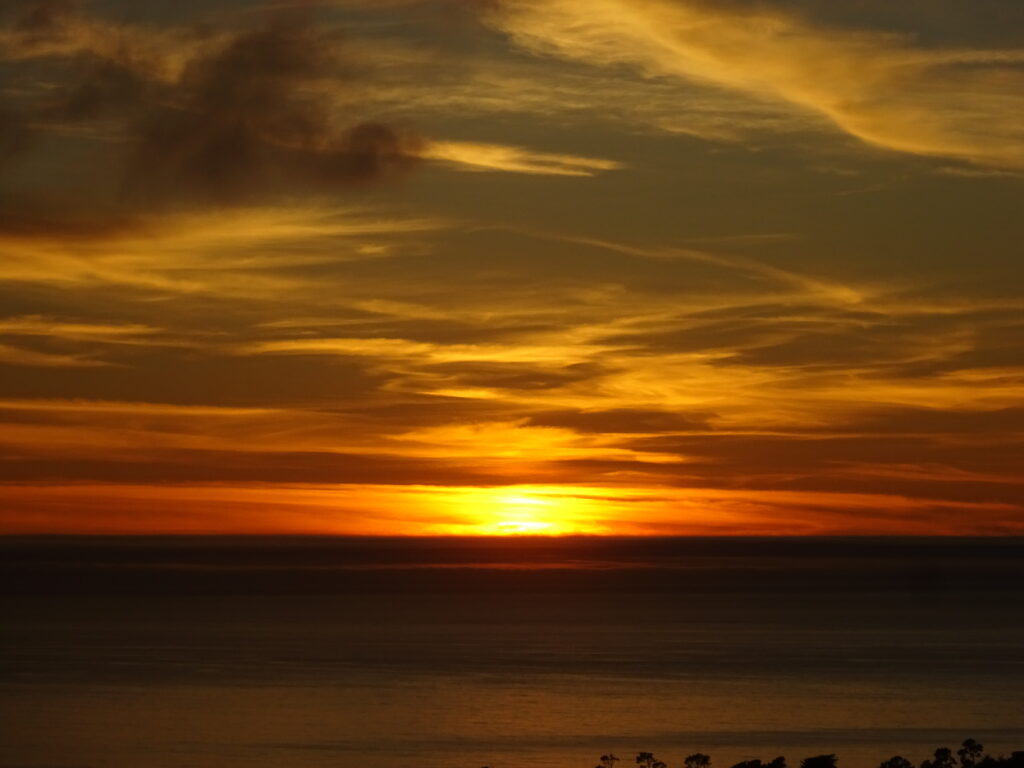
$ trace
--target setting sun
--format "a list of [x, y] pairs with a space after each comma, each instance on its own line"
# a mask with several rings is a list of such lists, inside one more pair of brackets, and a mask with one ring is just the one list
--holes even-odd
[[586, 504], [566, 493], [565, 489], [521, 489], [511, 492], [506, 488], [493, 489], [463, 489], [462, 498], [455, 500], [455, 505], [468, 513], [470, 519], [478, 521], [467, 525], [465, 531], [480, 535], [561, 535], [588, 532], [592, 527], [588, 520]]
[[554, 528], [553, 523], [534, 520], [526, 520], [518, 519], [516, 520], [505, 520], [498, 523], [494, 532], [497, 535], [555, 535], [562, 532]]
[[444, 534], [493, 536], [540, 535], [550, 536], [607, 533], [604, 521], [614, 517], [616, 508], [614, 495], [596, 489], [552, 486], [507, 486], [493, 488], [421, 489], [415, 503], [430, 509], [433, 515], [452, 521], [433, 528], [431, 532]]
[[557, 518], [559, 513], [558, 503], [552, 499], [522, 494], [516, 495], [499, 496], [494, 501], [493, 515], [496, 519], [495, 525], [486, 527], [487, 532], [498, 535], [555, 535], [569, 532], [559, 522]]

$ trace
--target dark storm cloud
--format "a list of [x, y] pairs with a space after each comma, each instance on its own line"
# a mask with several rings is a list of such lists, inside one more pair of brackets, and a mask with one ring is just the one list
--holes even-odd
[[0, 15], [10, 23], [13, 29], [23, 34], [35, 36], [45, 36], [56, 31], [63, 22], [76, 13], [79, 6], [78, 0], [4, 0], [0, 5]]
[[241, 33], [215, 53], [190, 62], [181, 78], [137, 123], [137, 145], [130, 167], [131, 184], [149, 189], [181, 186], [221, 194], [239, 194], [255, 183], [267, 183], [277, 174], [288, 180], [311, 181], [326, 184], [367, 181], [408, 170], [415, 163], [415, 140], [381, 123], [363, 123], [338, 131], [320, 95], [304, 93], [302, 89], [320, 78], [337, 77], [339, 65], [333, 51], [342, 43], [337, 35], [316, 29], [305, 16], [275, 16], [262, 28]]
[[101, 125], [119, 135], [127, 199], [208, 197], [220, 200], [250, 199], [313, 185], [321, 189], [401, 175], [415, 166], [420, 143], [414, 133], [352, 115], [338, 115], [330, 108], [332, 94], [364, 85], [355, 73], [361, 68], [344, 58], [344, 40], [337, 29], [304, 10], [263, 12], [261, 22], [246, 28], [198, 28], [189, 36], [180, 31], [180, 52], [163, 42], [164, 48], [156, 51], [147, 35], [166, 34], [154, 28], [132, 27], [77, 13], [71, 3], [41, 2], [5, 15], [8, 34], [22, 46], [20, 69], [13, 65], [9, 77], [26, 76], [32, 60], [47, 58], [50, 84], [40, 92], [21, 96], [27, 115], [23, 119], [13, 112], [0, 114], [0, 160], [23, 145], [32, 131], [50, 131], [69, 125]]

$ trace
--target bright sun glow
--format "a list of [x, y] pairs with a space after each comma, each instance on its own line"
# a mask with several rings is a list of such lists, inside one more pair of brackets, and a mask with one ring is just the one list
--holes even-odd
[[554, 499], [522, 494], [505, 495], [495, 498], [493, 514], [498, 519], [490, 529], [501, 535], [557, 534], [566, 532], [555, 520], [558, 513], [558, 504]]
[[445, 526], [445, 533], [500, 536], [517, 535], [560, 535], [598, 532], [604, 527], [598, 522], [603, 516], [599, 510], [600, 502], [573, 494], [562, 488], [542, 486], [518, 486], [513, 488], [463, 489], [457, 495], [446, 500], [449, 509], [467, 521], [463, 524]]

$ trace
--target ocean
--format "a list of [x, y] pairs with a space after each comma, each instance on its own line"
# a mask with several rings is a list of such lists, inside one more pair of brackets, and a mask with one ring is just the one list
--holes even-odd
[[242, 538], [101, 539], [12, 537], [0, 540], [0, 768], [321, 768], [345, 766], [364, 768], [592, 768], [609, 751], [631, 766], [638, 751], [649, 751], [675, 768], [693, 751], [710, 754], [714, 768], [784, 755], [793, 767], [810, 754], [837, 753], [840, 768], [872, 768], [896, 753], [916, 762], [972, 736], [994, 755], [1024, 748], [1024, 542], [1019, 539], [288, 539]]

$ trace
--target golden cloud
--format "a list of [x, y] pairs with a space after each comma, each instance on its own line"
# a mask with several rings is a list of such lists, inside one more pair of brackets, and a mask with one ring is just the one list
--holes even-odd
[[592, 176], [600, 172], [620, 169], [625, 166], [617, 161], [563, 154], [549, 153], [512, 146], [469, 142], [435, 141], [427, 144], [420, 154], [423, 158], [443, 161], [467, 170], [486, 171], [500, 171], [540, 175], [569, 176]]
[[489, 22], [528, 50], [604, 66], [631, 65], [651, 77], [669, 77], [731, 89], [761, 99], [773, 99], [826, 117], [840, 129], [868, 143], [909, 153], [956, 158], [994, 167], [1024, 169], [1024, 129], [1016, 116], [1024, 112], [1024, 50], [964, 50], [915, 47], [911, 40], [896, 35], [823, 27], [794, 15], [754, 5], [677, 0], [501, 0], [487, 15]]

